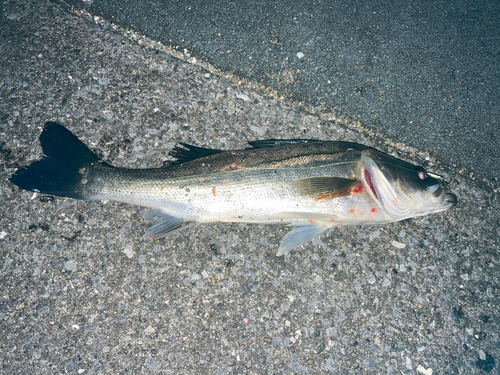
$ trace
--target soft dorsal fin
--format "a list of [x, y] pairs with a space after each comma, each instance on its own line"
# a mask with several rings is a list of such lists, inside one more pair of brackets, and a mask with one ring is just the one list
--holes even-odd
[[169, 163], [169, 166], [175, 164], [180, 164], [184, 163], [204, 157], [221, 153], [226, 151], [215, 149], [211, 149], [199, 147], [191, 145], [184, 143], [179, 143], [179, 145], [174, 147], [169, 153], [169, 155], [177, 159], [177, 160]]
[[265, 148], [281, 146], [285, 145], [300, 144], [304, 143], [317, 142], [317, 140], [309, 139], [271, 139], [267, 140], [262, 140], [250, 141], [247, 143], [253, 147], [251, 148]]
[[302, 179], [295, 182], [295, 185], [300, 194], [310, 197], [317, 200], [328, 200], [352, 194], [361, 193], [363, 189], [363, 187], [358, 180], [335, 177], [314, 177], [312, 178]]

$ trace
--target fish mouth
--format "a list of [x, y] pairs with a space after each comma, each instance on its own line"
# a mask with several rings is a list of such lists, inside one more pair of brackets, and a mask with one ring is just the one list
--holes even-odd
[[457, 202], [457, 197], [455, 194], [451, 193], [447, 193], [444, 197], [443, 201], [443, 205], [448, 206], [448, 208], [452, 208], [456, 206]]
[[435, 196], [440, 199], [441, 205], [447, 209], [455, 207], [457, 203], [457, 196], [454, 194], [448, 191], [448, 183], [441, 179], [438, 183], [427, 188], [427, 191]]

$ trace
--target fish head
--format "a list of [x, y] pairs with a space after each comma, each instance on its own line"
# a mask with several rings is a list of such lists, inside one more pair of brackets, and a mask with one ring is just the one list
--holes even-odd
[[411, 164], [381, 152], [374, 149], [367, 149], [362, 152], [357, 171], [358, 177], [363, 183], [368, 192], [394, 221], [444, 211], [456, 205], [457, 201], [457, 196], [449, 191], [448, 183], [441, 176], [427, 171], [422, 167]]

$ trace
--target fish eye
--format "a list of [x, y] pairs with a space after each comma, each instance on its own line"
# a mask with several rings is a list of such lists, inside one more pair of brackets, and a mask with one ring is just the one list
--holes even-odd
[[425, 171], [426, 170], [422, 168], [418, 170], [418, 175], [421, 180], [425, 180], [428, 176], [427, 172]]

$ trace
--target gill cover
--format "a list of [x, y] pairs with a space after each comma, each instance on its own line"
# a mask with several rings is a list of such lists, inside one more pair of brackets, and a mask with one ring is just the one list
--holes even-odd
[[453, 206], [456, 202], [456, 197], [448, 191], [447, 185], [440, 176], [428, 172], [422, 167], [414, 165], [373, 149], [367, 149], [362, 152], [359, 167], [360, 178], [363, 182], [372, 196], [393, 220], [402, 220], [410, 217], [443, 211]]

